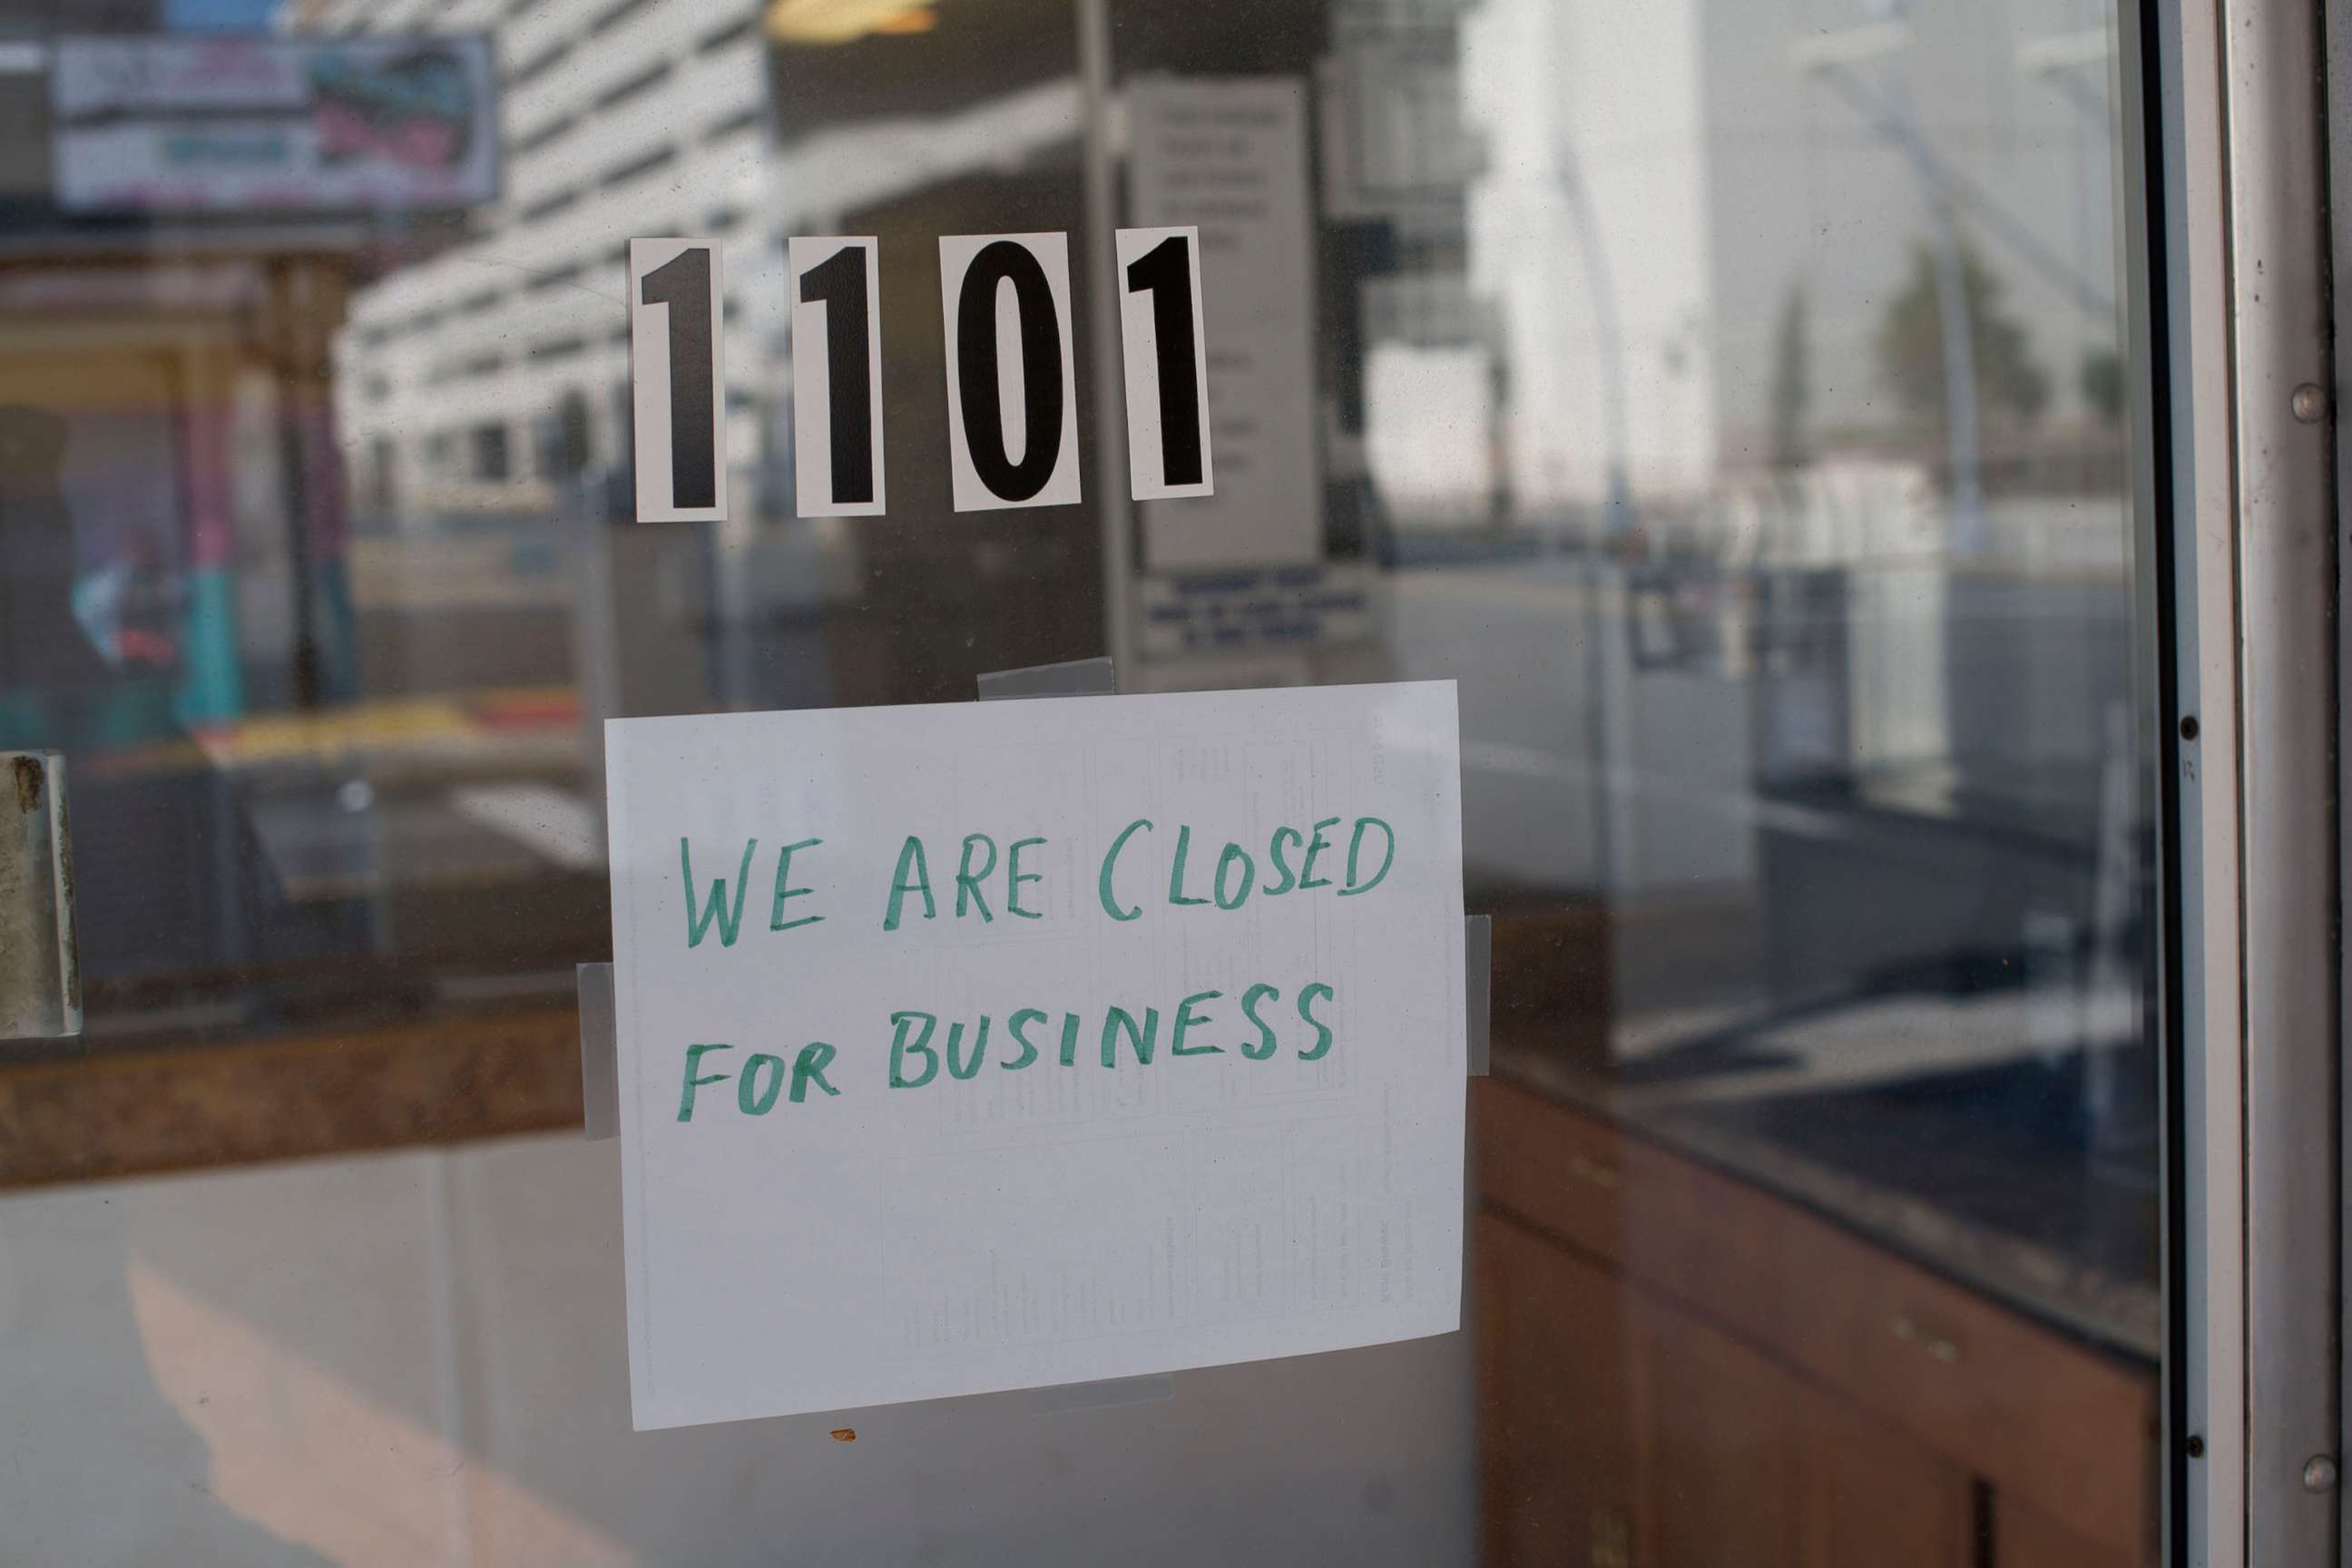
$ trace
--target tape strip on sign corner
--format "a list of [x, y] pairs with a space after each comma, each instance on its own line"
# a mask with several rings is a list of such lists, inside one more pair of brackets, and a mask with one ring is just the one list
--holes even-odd
[[1492, 916], [1481, 914], [1465, 917], [1465, 974], [1466, 1072], [1469, 1077], [1489, 1077], [1490, 1062]]
[[723, 334], [724, 276], [720, 242], [709, 237], [635, 238], [629, 242], [628, 278], [635, 507], [639, 522], [725, 521], [729, 515]]
[[1115, 662], [1107, 655], [1094, 658], [984, 673], [976, 678], [976, 697], [982, 701], [1046, 697], [1114, 695], [1117, 691]]
[[1078, 503], [1082, 499], [1077, 443], [1072, 304], [1066, 234], [1045, 233], [941, 237], [940, 242], [953, 510], [961, 511]]
[[1201, 280], [1201, 242], [1197, 225], [1119, 228], [1115, 235], [1120, 307], [1131, 498], [1140, 501], [1198, 497], [1214, 494]]
[[585, 963], [576, 965], [584, 1135], [590, 1142], [616, 1138], [619, 1126], [616, 1016], [613, 966], [610, 963]]
[[796, 510], [801, 518], [884, 515], [886, 509], [878, 243], [874, 237], [793, 237], [789, 240]]

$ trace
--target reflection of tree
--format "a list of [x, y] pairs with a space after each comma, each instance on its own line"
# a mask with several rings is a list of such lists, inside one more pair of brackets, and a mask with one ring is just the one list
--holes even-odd
[[[1874, 343], [1881, 374], [1909, 412], [1941, 421], [1945, 409], [1945, 374], [1935, 258], [1929, 245], [1915, 245], [1908, 277], [1885, 310]], [[2028, 424], [2037, 417], [2049, 397], [2049, 378], [2031, 357], [2024, 328], [2002, 305], [2006, 288], [1965, 245], [1960, 258], [1977, 381], [1982, 403]]]
[[2108, 348], [2095, 348], [2084, 353], [2079, 373], [2079, 386], [2085, 403], [2108, 426], [2121, 426], [2125, 392], [2123, 364], [2117, 351]]
[[1802, 279], [1791, 280], [1784, 295], [1775, 338], [1770, 410], [1771, 454], [1774, 467], [1785, 468], [1802, 466], [1809, 458], [1805, 425], [1810, 404], [1810, 357], [1808, 337], [1808, 300]]

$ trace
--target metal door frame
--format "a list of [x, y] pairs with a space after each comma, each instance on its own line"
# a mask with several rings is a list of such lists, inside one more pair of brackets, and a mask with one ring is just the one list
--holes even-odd
[[2150, 643], [2149, 747], [2160, 812], [2156, 1015], [2165, 1068], [2165, 1289], [2168, 1325], [2162, 1452], [2165, 1561], [2209, 1568], [2334, 1562], [2338, 1542], [2341, 958], [2339, 942], [2337, 585], [2323, 34], [2340, 48], [2345, 26], [2312, 0], [2144, 0], [2124, 15], [2129, 254], [2145, 260], [2130, 321], [2135, 377], [2140, 611]]

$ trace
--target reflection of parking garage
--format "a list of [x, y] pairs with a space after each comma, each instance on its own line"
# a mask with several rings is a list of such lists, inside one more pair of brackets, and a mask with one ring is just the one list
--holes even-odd
[[[205, 997], [222, 975], [280, 973], [383, 951], [384, 912], [371, 903], [390, 863], [435, 865], [352, 805], [357, 759], [434, 729], [351, 705], [382, 685], [381, 626], [356, 602], [340, 434], [329, 374], [331, 341], [353, 288], [430, 252], [446, 215], [488, 195], [495, 132], [486, 55], [475, 45], [309, 47], [297, 39], [158, 35], [160, 18], [126, 5], [85, 18], [85, 35], [16, 49], [0, 92], [11, 134], [4, 170], [10, 262], [0, 280], [0, 395], [9, 460], [0, 492], [0, 567], [9, 628], [0, 652], [0, 745], [63, 747], [72, 757], [84, 972], [99, 1037], [162, 1003]], [[290, 819], [341, 805], [345, 825], [332, 834], [290, 828]], [[439, 876], [481, 858], [478, 842], [440, 855]], [[323, 840], [336, 840], [334, 873], [318, 876]], [[289, 724], [314, 740], [288, 746]]]

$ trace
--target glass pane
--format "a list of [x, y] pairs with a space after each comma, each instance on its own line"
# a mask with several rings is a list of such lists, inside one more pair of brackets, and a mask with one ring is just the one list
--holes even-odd
[[[142, 0], [61, 9], [0, 0], [0, 745], [67, 753], [86, 1033], [0, 1045], [2, 1520], [44, 1560], [191, 1562], [1280, 1561], [1647, 1564], [2153, 1561], [2159, 1280], [2147, 889], [2154, 847], [2138, 715], [2125, 300], [2147, 265], [2122, 242], [2115, 14], [2105, 0], [1779, 0], [1609, 7], [1584, 0]], [[1167, 1380], [636, 1436], [628, 1427], [614, 1145], [581, 1140], [573, 965], [610, 957], [599, 732], [609, 716], [966, 700], [985, 674], [1112, 654], [1123, 692], [1445, 678], [1459, 682], [1467, 909], [1492, 923], [1492, 1077], [1472, 1094], [1473, 1254], [1461, 1335]], [[1035, 231], [1070, 235], [1083, 502], [1013, 511], [952, 509], [938, 237]], [[722, 244], [729, 521], [635, 522], [625, 268], [630, 239], [676, 234]], [[888, 505], [881, 517], [798, 517], [785, 242], [793, 235], [877, 236]], [[1199, 225], [1214, 496], [1130, 503], [1108, 227]]]

